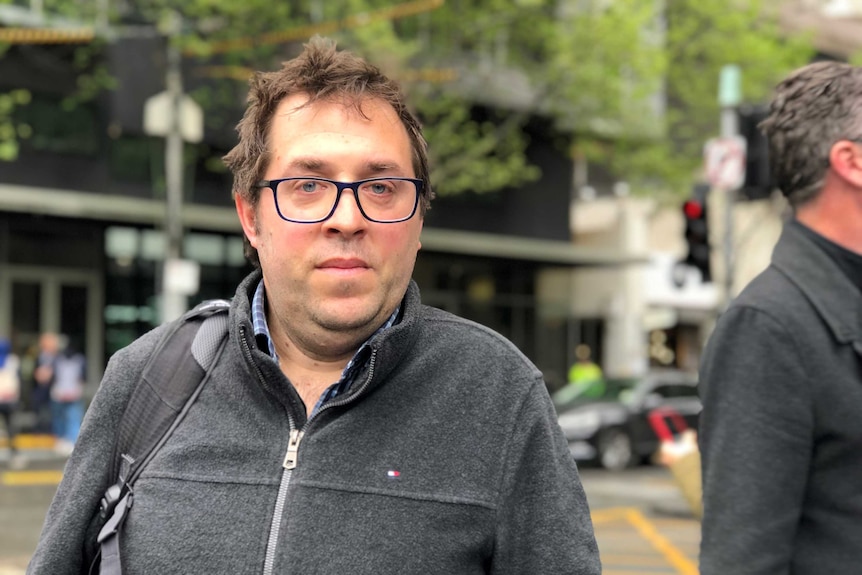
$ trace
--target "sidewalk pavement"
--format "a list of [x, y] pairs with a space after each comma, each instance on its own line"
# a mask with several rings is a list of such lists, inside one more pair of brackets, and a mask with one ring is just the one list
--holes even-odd
[[658, 515], [685, 518], [693, 517], [692, 511], [685, 499], [679, 486], [673, 476], [667, 468], [659, 466], [643, 466], [618, 472], [608, 472], [602, 469], [586, 468], [579, 468], [581, 480], [591, 508], [603, 508], [606, 503], [612, 506], [631, 505], [647, 509]]
[[[15, 444], [23, 462], [23, 467], [13, 466], [7, 437], [0, 437], [0, 484], [18, 477], [47, 473], [45, 468], [58, 469], [57, 465], [65, 461], [66, 456], [55, 451], [55, 437], [50, 435], [20, 434], [15, 438]], [[30, 558], [29, 554], [21, 553], [22, 549], [7, 549], [13, 553], [0, 557], [0, 575], [24, 575]]]
[[[41, 434], [20, 434], [15, 437], [15, 444], [20, 454], [26, 462], [35, 461], [55, 460], [66, 459], [69, 454], [58, 453], [57, 446], [57, 440], [53, 435]], [[8, 469], [11, 462], [11, 453], [8, 449], [9, 445], [8, 438], [4, 437], [0, 437], [0, 469]]]
[[19, 559], [13, 558], [6, 558], [0, 559], [0, 575], [25, 575], [27, 565], [29, 561], [29, 557], [23, 557]]

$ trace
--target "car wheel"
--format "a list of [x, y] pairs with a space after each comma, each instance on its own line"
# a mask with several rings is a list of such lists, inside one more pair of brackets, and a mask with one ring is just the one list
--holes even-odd
[[613, 428], [604, 431], [601, 435], [598, 442], [598, 455], [600, 464], [606, 469], [613, 471], [620, 471], [630, 466], [634, 460], [631, 439], [623, 430], [617, 428]]

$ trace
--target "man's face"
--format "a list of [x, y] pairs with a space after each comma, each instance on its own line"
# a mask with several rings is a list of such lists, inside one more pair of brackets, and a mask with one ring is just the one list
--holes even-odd
[[59, 349], [59, 343], [58, 339], [56, 335], [51, 333], [45, 333], [40, 338], [40, 345], [41, 349], [47, 353], [51, 354], [56, 353]]
[[[346, 339], [365, 338], [385, 322], [403, 297], [420, 247], [419, 238], [423, 222], [418, 212], [408, 221], [396, 223], [372, 223], [363, 217], [350, 190], [344, 190], [334, 214], [323, 223], [292, 223], [279, 218], [271, 189], [263, 188], [256, 210], [237, 195], [237, 208], [248, 240], [258, 251], [266, 289], [270, 327], [276, 337], [282, 333], [299, 346], [321, 354], [345, 352], [337, 349]], [[297, 110], [307, 99], [305, 95], [295, 95], [282, 100], [275, 113], [270, 130], [270, 159], [264, 179], [310, 176], [346, 182], [385, 176], [414, 177], [410, 139], [392, 106], [372, 98], [361, 103], [364, 116], [339, 102], [319, 102]]]

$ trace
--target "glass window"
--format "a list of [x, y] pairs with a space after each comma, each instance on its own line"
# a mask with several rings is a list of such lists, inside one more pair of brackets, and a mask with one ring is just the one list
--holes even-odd
[[222, 265], [225, 260], [225, 239], [222, 235], [193, 233], [186, 236], [184, 242], [184, 257], [205, 265]]
[[140, 236], [139, 232], [136, 228], [114, 226], [106, 229], [105, 236], [105, 249], [106, 255], [112, 258], [125, 260], [136, 256], [138, 252], [138, 247]]

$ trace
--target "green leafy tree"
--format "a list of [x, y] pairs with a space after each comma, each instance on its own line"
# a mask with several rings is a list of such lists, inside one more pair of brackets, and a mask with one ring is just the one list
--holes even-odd
[[[808, 61], [814, 53], [809, 38], [782, 36], [770, 4], [757, 0], [675, 0], [655, 3], [642, 0], [588, 0], [554, 3], [535, 1], [455, 0], [429, 16], [431, 30], [424, 57], [431, 61], [453, 61], [468, 53], [478, 62], [471, 67], [460, 66], [468, 74], [482, 74], [483, 66], [490, 70], [487, 83], [472, 94], [482, 100], [482, 90], [505, 90], [505, 81], [492, 81], [501, 69], [503, 79], [525, 77], [530, 88], [529, 108], [553, 119], [564, 137], [560, 140], [572, 153], [609, 166], [618, 177], [628, 181], [636, 192], [652, 194], [686, 190], [700, 168], [704, 141], [718, 133], [720, 112], [717, 101], [719, 69], [728, 63], [741, 65], [745, 101], [761, 102], [779, 79], [791, 69]], [[523, 122], [512, 131], [517, 134], [526, 118], [514, 100], [509, 111]], [[463, 157], [464, 152], [452, 149], [453, 158]], [[521, 170], [516, 161], [510, 163], [514, 172]], [[437, 99], [447, 86], [438, 86]]]
[[[118, 35], [126, 22], [158, 24], [174, 11], [183, 15], [182, 33], [174, 40], [198, 65], [188, 83], [193, 96], [206, 108], [206, 122], [232, 126], [251, 70], [272, 68], [297, 52], [302, 42], [316, 32], [336, 38], [341, 46], [360, 52], [403, 81], [422, 120], [431, 146], [434, 185], [440, 194], [493, 192], [534, 180], [541, 174], [524, 154], [530, 142], [525, 127], [536, 114], [550, 121], [562, 153], [577, 154], [605, 165], [643, 194], [685, 189], [697, 175], [704, 141], [718, 132], [717, 84], [721, 65], [740, 64], [746, 101], [761, 101], [781, 75], [811, 58], [809, 39], [783, 37], [764, 0], [508, 0], [344, 0], [340, 2], [297, 0], [273, 3], [262, 0], [129, 0], [110, 19]], [[82, 12], [85, 4], [74, 0], [45, 0], [45, 10], [93, 22], [99, 14]], [[80, 73], [88, 78], [81, 96], [108, 85], [110, 81], [92, 65]], [[0, 99], [0, 141], [13, 141], [21, 135], [2, 126], [4, 103]], [[219, 166], [215, 153], [206, 165]]]
[[29, 138], [33, 131], [28, 124], [16, 121], [14, 115], [15, 108], [29, 104], [30, 94], [27, 90], [19, 89], [4, 93], [0, 93], [0, 161], [9, 161], [15, 159], [18, 153], [19, 140]]

